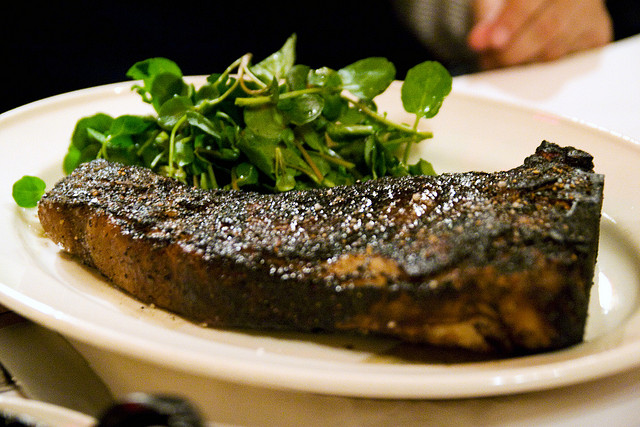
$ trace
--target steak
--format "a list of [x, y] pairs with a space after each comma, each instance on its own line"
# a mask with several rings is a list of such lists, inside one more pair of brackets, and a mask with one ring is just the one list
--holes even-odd
[[494, 173], [474, 172], [378, 179], [343, 187], [272, 194], [237, 191], [195, 189], [141, 167], [126, 166], [101, 160], [85, 163], [55, 185], [39, 202], [39, 218], [47, 235], [69, 253], [104, 275], [109, 281], [137, 299], [209, 327], [316, 332], [344, 332], [395, 337], [406, 341], [504, 356], [533, 353], [562, 348], [582, 342], [597, 253], [604, 177], [593, 172], [593, 158], [587, 152], [544, 141], [518, 168]]

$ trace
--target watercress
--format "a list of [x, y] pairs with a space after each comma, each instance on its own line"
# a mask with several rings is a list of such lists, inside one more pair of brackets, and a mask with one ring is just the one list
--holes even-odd
[[19, 180], [15, 182], [12, 188], [12, 196], [18, 205], [25, 208], [31, 208], [37, 206], [38, 202], [45, 192], [46, 186], [45, 182], [41, 179], [37, 177], [25, 175]]
[[326, 67], [315, 69], [295, 62], [296, 37], [294, 33], [285, 43], [282, 48], [254, 65], [251, 54], [242, 55], [222, 72], [209, 75], [205, 84], [198, 88], [186, 81], [178, 65], [166, 58], [151, 58], [134, 64], [127, 72], [127, 76], [137, 81], [133, 88], [156, 112], [151, 116], [126, 115], [113, 117], [100, 113], [80, 119], [76, 125], [62, 166], [67, 175], [81, 163], [97, 158], [148, 167], [161, 174], [200, 188], [248, 189], [266, 192], [275, 192], [342, 185], [385, 176], [397, 176], [435, 173], [430, 163], [422, 159], [414, 165], [406, 164], [411, 144], [433, 137], [431, 133], [418, 130], [418, 120], [434, 116], [451, 90], [452, 78], [443, 66], [434, 62], [425, 62], [411, 69], [402, 84], [401, 97], [405, 110], [416, 115], [413, 125], [392, 122], [377, 110], [374, 98], [385, 91], [396, 78], [395, 66], [385, 58], [365, 58], [336, 71]]

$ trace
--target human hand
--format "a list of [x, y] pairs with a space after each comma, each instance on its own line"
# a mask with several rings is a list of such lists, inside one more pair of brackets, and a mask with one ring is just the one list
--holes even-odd
[[468, 37], [468, 46], [479, 54], [480, 66], [484, 69], [495, 68], [533, 62], [554, 60], [570, 53], [607, 44], [613, 39], [612, 22], [603, 0], [474, 0], [475, 24]]

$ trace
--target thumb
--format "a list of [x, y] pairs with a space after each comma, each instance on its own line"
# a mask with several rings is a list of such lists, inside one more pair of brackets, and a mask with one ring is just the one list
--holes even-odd
[[475, 24], [482, 23], [487, 23], [493, 21], [498, 15], [504, 6], [505, 0], [475, 0], [472, 4], [474, 20]]
[[476, 51], [481, 51], [487, 49], [491, 46], [491, 25], [496, 17], [498, 16], [504, 6], [505, 0], [474, 0], [472, 4], [474, 23], [468, 37], [469, 46]]

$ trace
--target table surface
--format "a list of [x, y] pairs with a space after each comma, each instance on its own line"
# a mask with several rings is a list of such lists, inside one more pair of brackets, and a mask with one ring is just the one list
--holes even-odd
[[613, 43], [606, 47], [579, 54], [551, 63], [539, 64], [462, 76], [453, 80], [455, 90], [468, 92], [540, 109], [579, 120], [640, 141], [640, 35]]
[[[81, 342], [71, 341], [118, 396], [134, 391], [169, 391], [185, 395], [193, 399], [212, 421], [241, 425], [472, 425], [598, 426], [607, 424], [619, 426], [637, 426], [640, 409], [640, 368], [592, 382], [534, 393], [476, 399], [448, 400], [381, 400], [348, 398], [264, 389], [220, 382], [204, 382], [199, 378], [174, 371], [167, 375], [158, 375], [158, 367], [120, 355], [108, 353]], [[454, 81], [454, 90], [484, 96], [550, 112], [612, 131], [632, 140], [640, 141], [640, 35], [602, 48], [579, 54], [552, 63], [532, 65], [457, 77]], [[0, 375], [0, 392], [5, 379]]]

